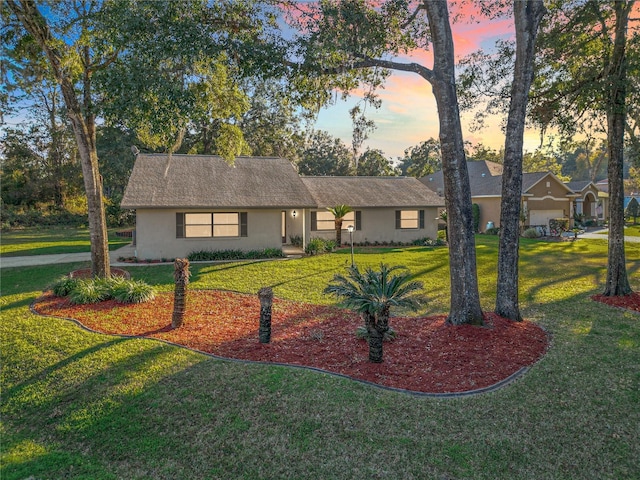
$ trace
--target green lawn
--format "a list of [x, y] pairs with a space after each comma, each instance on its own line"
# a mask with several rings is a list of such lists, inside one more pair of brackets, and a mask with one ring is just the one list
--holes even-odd
[[640, 224], [636, 225], [630, 225], [625, 228], [625, 236], [631, 236], [640, 237]]
[[[598, 239], [556, 244], [523, 239], [521, 251], [521, 297], [524, 315], [547, 329], [553, 338], [548, 354], [517, 382], [494, 393], [459, 399], [439, 399], [410, 396], [307, 370], [223, 361], [155, 341], [113, 337], [91, 333], [66, 320], [38, 317], [29, 312], [29, 304], [54, 278], [80, 265], [63, 265], [2, 270], [1, 322], [1, 479], [44, 479], [317, 479], [640, 479], [640, 315], [612, 308], [590, 301], [589, 296], [602, 290], [606, 272], [606, 242]], [[331, 304], [333, 299], [320, 293], [330, 278], [350, 263], [348, 250], [334, 254], [286, 261], [194, 265], [190, 288], [222, 288], [254, 293], [263, 285], [273, 286], [277, 297]], [[405, 264], [425, 285], [428, 313], [446, 313], [448, 301], [447, 248], [413, 248], [409, 249], [356, 250], [357, 265]], [[477, 249], [483, 307], [490, 310], [495, 292], [497, 237], [479, 236]], [[142, 278], [166, 290], [172, 289], [172, 266], [129, 267], [134, 278]], [[640, 291], [640, 244], [627, 244], [628, 269], [633, 288]]]
[[[80, 229], [73, 227], [60, 227], [56, 228], [31, 228], [2, 232], [0, 246], [0, 256], [4, 257], [86, 252], [90, 252], [90, 239], [88, 229]], [[126, 245], [131, 242], [131, 238], [123, 238], [116, 236], [115, 232], [123, 229], [109, 229], [109, 249], [114, 250]]]

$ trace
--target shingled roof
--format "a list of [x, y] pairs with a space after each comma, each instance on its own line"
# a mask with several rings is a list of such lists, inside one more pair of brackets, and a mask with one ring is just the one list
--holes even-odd
[[203, 208], [215, 206], [217, 208], [302, 208], [315, 206], [314, 200], [290, 162], [286, 159], [271, 157], [238, 157], [232, 167], [223, 158], [216, 156], [174, 154], [170, 157], [165, 154], [138, 154], [121, 204], [122, 208]]
[[[466, 164], [468, 166], [471, 196], [475, 197], [484, 196], [488, 197], [495, 196], [501, 196], [502, 192], [502, 165], [493, 162], [485, 161], [471, 161]], [[443, 195], [444, 190], [443, 171], [438, 172], [420, 179], [421, 182], [433, 191]], [[552, 174], [549, 172], [535, 172], [533, 173], [523, 173], [522, 184], [522, 190], [525, 194], [534, 186], [547, 176]], [[563, 184], [569, 194], [573, 192], [566, 184]]]
[[424, 186], [418, 179], [411, 177], [366, 177], [360, 176], [338, 177], [325, 176], [321, 177], [300, 177], [310, 192], [319, 208], [329, 207], [341, 204], [348, 205], [353, 208], [378, 207], [399, 207], [397, 208], [428, 206], [444, 206], [444, 200], [436, 194]]
[[238, 157], [232, 167], [219, 156], [192, 155], [138, 154], [121, 205], [125, 208], [322, 208], [345, 203], [353, 208], [376, 207], [397, 207], [444, 206], [444, 200], [413, 177], [300, 177], [290, 162], [285, 159], [272, 157]]

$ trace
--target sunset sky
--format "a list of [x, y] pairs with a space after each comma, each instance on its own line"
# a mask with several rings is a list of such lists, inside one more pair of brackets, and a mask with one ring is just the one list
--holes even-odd
[[[436, 105], [430, 84], [416, 73], [394, 72], [387, 80], [384, 90], [380, 90], [379, 95], [383, 101], [380, 109], [367, 109], [367, 116], [376, 122], [377, 128], [363, 146], [382, 150], [387, 157], [395, 159], [404, 155], [404, 150], [432, 137], [438, 138], [438, 121]], [[455, 55], [459, 58], [479, 49], [491, 50], [496, 40], [510, 38], [515, 36], [512, 18], [497, 21], [477, 23], [461, 23], [453, 24]], [[351, 99], [346, 102], [338, 100], [337, 105], [322, 110], [315, 128], [327, 131], [350, 146], [352, 127], [348, 111], [356, 103], [356, 99]], [[475, 144], [480, 143], [497, 149], [504, 145], [504, 136], [500, 129], [500, 118], [494, 119], [491, 126], [481, 131], [471, 132], [469, 128], [472, 113], [462, 113], [464, 139]], [[528, 130], [525, 134], [525, 151], [534, 151], [539, 144], [539, 133]], [[411, 59], [431, 68], [433, 60], [428, 52], [417, 52]]]

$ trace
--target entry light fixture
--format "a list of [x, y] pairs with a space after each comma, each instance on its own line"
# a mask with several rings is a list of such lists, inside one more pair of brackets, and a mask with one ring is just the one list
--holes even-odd
[[292, 213], [292, 217], [295, 218], [296, 218], [297, 214], [296, 210], [293, 210]]

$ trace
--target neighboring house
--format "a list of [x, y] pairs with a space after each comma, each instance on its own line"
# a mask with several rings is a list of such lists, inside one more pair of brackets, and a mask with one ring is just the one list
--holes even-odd
[[407, 242], [426, 237], [435, 238], [437, 234], [436, 210], [443, 205], [442, 199], [426, 188], [417, 179], [400, 177], [300, 177], [288, 160], [274, 157], [239, 157], [231, 167], [221, 157], [196, 155], [138, 154], [120, 207], [136, 210], [136, 257], [144, 259], [177, 258], [198, 250], [251, 250], [282, 247], [292, 237], [300, 236], [305, 246], [313, 236], [335, 238], [333, 217], [324, 207], [346, 204], [354, 208], [353, 218], [346, 218], [343, 224], [345, 231], [349, 224], [355, 224], [354, 241]]
[[606, 206], [607, 194], [599, 189], [593, 181], [573, 181], [565, 184], [578, 195], [575, 200], [575, 204], [574, 213], [584, 217], [584, 221], [589, 221], [600, 222], [605, 220], [607, 211]]
[[[569, 218], [571, 226], [573, 224], [574, 200], [578, 195], [551, 172], [523, 173], [522, 201], [525, 226], [540, 226], [548, 228], [549, 220], [559, 218]], [[500, 220], [500, 209], [502, 186], [502, 165], [493, 162], [483, 161], [471, 161], [467, 163], [469, 174], [472, 202], [478, 204], [480, 211], [479, 227], [482, 232], [492, 225], [499, 228]], [[443, 194], [443, 175], [441, 170], [431, 175], [421, 178], [421, 182], [438, 194]]]

